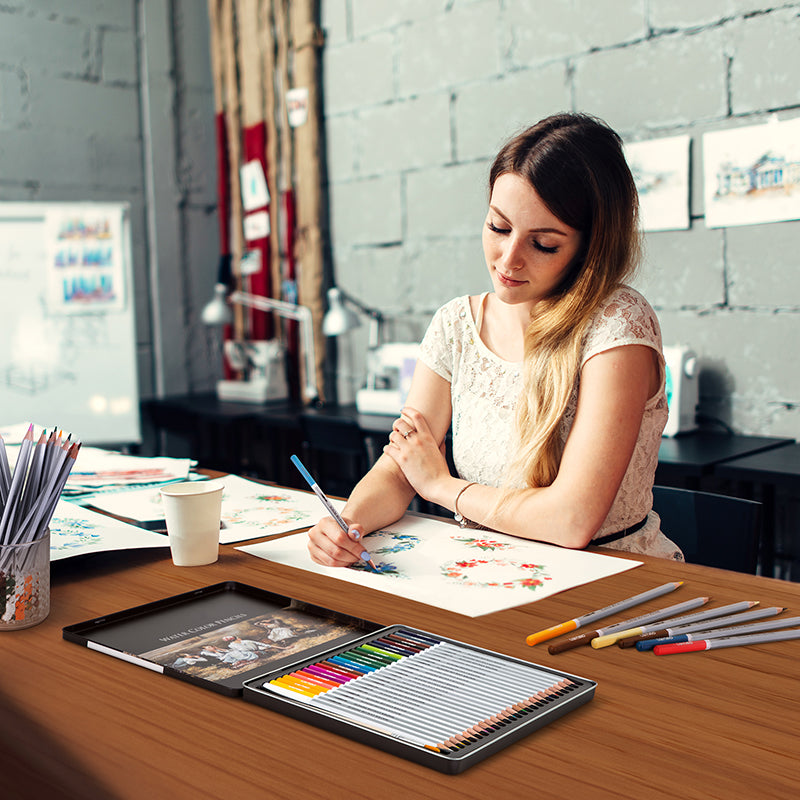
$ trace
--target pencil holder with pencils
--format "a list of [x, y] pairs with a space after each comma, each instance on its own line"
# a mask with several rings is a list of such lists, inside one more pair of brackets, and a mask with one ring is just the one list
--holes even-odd
[[0, 544], [0, 630], [19, 630], [38, 624], [48, 616], [50, 608], [50, 531], [47, 527], [41, 536], [31, 541], [18, 544]]
[[20, 444], [15, 467], [12, 473], [4, 439], [0, 434], [0, 630], [11, 630], [29, 627], [46, 619], [50, 608], [50, 525], [55, 508], [80, 448], [80, 443], [73, 441], [70, 433], [65, 439], [62, 431], [53, 430], [49, 436], [44, 429], [35, 441], [34, 426], [30, 424]]

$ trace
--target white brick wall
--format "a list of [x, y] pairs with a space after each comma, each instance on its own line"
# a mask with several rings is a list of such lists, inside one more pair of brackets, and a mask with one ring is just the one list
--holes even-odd
[[[800, 2], [770, 3], [740, 0], [467, 0], [322, 0], [322, 18], [326, 31], [326, 116], [335, 282], [385, 311], [408, 337], [421, 335], [434, 308], [455, 295], [488, 289], [480, 242], [489, 162], [504, 139], [523, 126], [561, 109], [587, 111], [604, 118], [629, 141], [688, 133], [692, 138], [690, 202], [691, 230], [647, 235], [647, 256], [637, 281], [659, 312], [667, 343], [687, 342], [698, 350], [701, 363], [701, 412], [718, 417], [741, 433], [800, 437], [800, 361], [788, 343], [800, 341], [800, 272], [796, 268], [800, 221], [710, 231], [703, 220], [702, 133], [760, 123], [772, 112], [789, 119], [800, 113]], [[376, 175], [385, 189], [379, 213], [370, 208], [376, 200]], [[357, 383], [360, 369], [347, 368]]]
[[[159, 377], [166, 392], [210, 389], [221, 368], [219, 354], [211, 358], [207, 349], [216, 344], [199, 321], [199, 310], [209, 297], [216, 275], [218, 240], [213, 103], [206, 6], [190, 0], [29, 0], [0, 4], [0, 201], [99, 201], [132, 203], [133, 293], [136, 308], [139, 385], [144, 398], [155, 393]], [[147, 170], [143, 145], [152, 143], [152, 170]], [[141, 87], [140, 64], [147, 66], [148, 87]], [[150, 104], [146, 128], [141, 103], [144, 96]], [[157, 231], [148, 230], [148, 218], [157, 220]], [[156, 327], [164, 334], [157, 342]]]

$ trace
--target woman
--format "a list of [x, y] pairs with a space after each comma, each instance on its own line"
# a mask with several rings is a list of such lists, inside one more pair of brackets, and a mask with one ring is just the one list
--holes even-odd
[[[362, 557], [361, 536], [400, 519], [415, 494], [453, 511], [457, 521], [575, 549], [599, 543], [623, 550], [683, 560], [680, 550], [660, 532], [658, 517], [652, 511], [652, 489], [661, 435], [667, 418], [664, 365], [658, 320], [645, 298], [624, 284], [636, 267], [639, 241], [637, 193], [617, 134], [599, 120], [579, 113], [550, 116], [507, 142], [489, 171], [490, 202], [483, 233], [483, 249], [494, 292], [451, 300], [436, 313], [425, 336], [406, 406], [395, 423], [382, 457], [355, 488], [342, 514], [350, 527], [346, 534], [328, 517], [309, 530], [310, 557], [324, 565], [346, 566]], [[443, 452], [443, 441], [451, 424], [456, 477], [450, 474]]]

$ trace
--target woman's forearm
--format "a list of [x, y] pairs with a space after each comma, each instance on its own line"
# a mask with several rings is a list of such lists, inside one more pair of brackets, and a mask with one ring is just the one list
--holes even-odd
[[367, 533], [379, 529], [400, 519], [406, 511], [416, 493], [396, 465], [387, 456], [382, 455], [371, 469], [356, 486], [347, 501], [343, 515], [350, 523], [359, 523]]

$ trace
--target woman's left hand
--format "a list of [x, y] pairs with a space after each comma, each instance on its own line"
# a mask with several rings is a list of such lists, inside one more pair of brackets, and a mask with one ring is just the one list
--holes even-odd
[[384, 453], [393, 459], [402, 471], [409, 483], [421, 497], [428, 499], [432, 488], [439, 480], [450, 477], [449, 469], [444, 454], [444, 443], [440, 446], [435, 439], [424, 416], [415, 409], [406, 406], [401, 413], [401, 417], [395, 420], [389, 442], [384, 448]]

